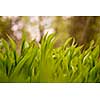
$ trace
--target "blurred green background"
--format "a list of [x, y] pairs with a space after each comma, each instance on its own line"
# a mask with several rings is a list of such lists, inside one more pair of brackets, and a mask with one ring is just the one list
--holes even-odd
[[19, 48], [19, 44], [21, 43], [22, 35], [22, 33], [26, 33], [27, 37], [27, 41], [32, 41], [30, 40], [36, 39], [37, 42], [40, 42], [43, 35], [48, 32], [48, 34], [52, 34], [54, 31], [56, 34], [57, 41], [56, 46], [59, 46], [63, 44], [67, 38], [71, 36], [75, 38], [78, 45], [80, 45], [84, 44], [86, 48], [92, 39], [93, 40], [94, 40], [96, 44], [99, 44], [100, 46], [100, 17], [98, 16], [1, 16], [0, 19], [0, 38], [3, 38], [7, 40], [7, 38], [6, 34], [9, 34], [15, 41], [17, 45], [17, 48]]

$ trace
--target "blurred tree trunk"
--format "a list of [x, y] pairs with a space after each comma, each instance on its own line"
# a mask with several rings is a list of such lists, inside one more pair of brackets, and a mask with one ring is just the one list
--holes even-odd
[[80, 44], [85, 43], [83, 42], [87, 40], [84, 39], [88, 37], [85, 36], [87, 35], [87, 31], [89, 27], [89, 25], [92, 19], [91, 15], [90, 17], [87, 18], [85, 24], [84, 29], [83, 27], [83, 32], [80, 34], [82, 34], [80, 40]]
[[100, 27], [98, 20], [100, 21], [100, 17], [92, 16], [77, 16], [73, 17], [70, 19], [71, 23], [69, 28], [69, 32], [71, 36], [75, 37], [77, 42], [79, 45], [88, 43], [89, 42], [93, 39], [95, 39], [95, 35], [100, 32], [99, 25]]

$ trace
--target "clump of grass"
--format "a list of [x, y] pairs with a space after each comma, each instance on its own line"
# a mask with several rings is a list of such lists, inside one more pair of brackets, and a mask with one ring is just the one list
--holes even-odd
[[64, 82], [68, 82], [72, 83], [73, 82], [75, 83], [80, 82], [78, 83], [85, 82], [100, 82], [100, 62], [99, 55], [100, 57], [99, 45], [94, 46], [94, 41], [91, 41], [90, 46], [87, 50], [82, 50], [83, 46], [77, 46], [76, 42], [75, 44], [75, 39], [71, 38], [67, 39], [64, 45], [61, 46], [57, 48], [54, 48], [55, 40], [55, 34], [48, 35], [46, 34], [43, 38], [41, 42], [41, 44], [37, 44], [34, 40], [29, 43], [26, 40], [24, 36], [22, 41], [20, 53], [19, 55], [16, 50], [16, 45], [14, 41], [8, 35], [9, 41], [9, 43], [3, 39], [0, 40], [0, 82], [45, 82], [53, 82], [51, 83], [58, 82], [62, 83]]

